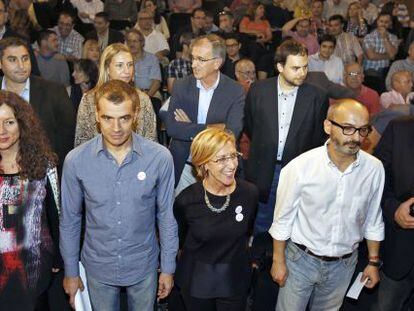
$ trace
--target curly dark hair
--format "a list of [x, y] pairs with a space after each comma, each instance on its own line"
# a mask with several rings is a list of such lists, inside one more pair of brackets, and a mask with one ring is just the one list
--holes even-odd
[[[19, 140], [19, 150], [17, 156], [17, 161], [20, 171], [19, 173], [22, 178], [26, 178], [30, 180], [40, 179], [45, 177], [48, 167], [56, 165], [57, 161], [57, 155], [52, 151], [47, 138], [41, 125], [31, 106], [22, 98], [13, 92], [0, 90], [0, 105], [6, 105], [12, 109], [18, 123], [20, 135]], [[1, 155], [0, 157], [0, 164], [1, 162]]]

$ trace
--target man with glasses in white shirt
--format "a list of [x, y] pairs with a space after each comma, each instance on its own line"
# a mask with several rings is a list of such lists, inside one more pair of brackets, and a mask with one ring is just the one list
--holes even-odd
[[330, 107], [324, 125], [324, 130], [330, 137], [325, 145], [311, 150], [294, 159], [282, 169], [278, 189], [273, 223], [269, 231], [273, 238], [273, 262], [271, 273], [274, 280], [281, 286], [276, 311], [305, 310], [309, 302], [310, 310], [339, 310], [356, 266], [358, 254], [357, 250], [359, 242], [366, 238], [368, 250], [368, 264], [363, 272], [362, 280], [367, 288], [373, 288], [379, 281], [379, 269], [381, 262], [379, 255], [380, 241], [384, 239], [384, 226], [380, 204], [384, 183], [384, 170], [380, 161], [360, 149], [363, 140], [371, 131], [368, 111], [364, 105], [352, 99], [345, 99], [339, 101]]

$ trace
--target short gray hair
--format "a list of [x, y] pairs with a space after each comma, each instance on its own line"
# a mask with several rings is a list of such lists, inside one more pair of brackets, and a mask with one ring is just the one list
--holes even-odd
[[226, 51], [225, 40], [221, 37], [215, 34], [210, 34], [206, 35], [200, 36], [193, 41], [191, 45], [191, 49], [195, 46], [200, 44], [203, 40], [207, 40], [212, 46], [212, 51], [213, 57], [222, 59], [222, 63], [224, 63], [226, 56]]

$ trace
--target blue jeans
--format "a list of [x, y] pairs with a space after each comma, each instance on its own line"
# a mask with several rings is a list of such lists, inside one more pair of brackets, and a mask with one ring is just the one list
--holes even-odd
[[286, 248], [286, 262], [288, 270], [288, 277], [284, 287], [279, 288], [279, 293], [276, 310], [279, 311], [300, 311], [305, 310], [308, 303], [310, 311], [328, 311], [339, 310], [355, 269], [358, 254], [356, 250], [349, 258], [332, 261], [324, 261], [306, 253], [297, 247], [293, 242], [289, 241]]
[[[138, 283], [130, 286], [126, 286], [127, 299], [128, 303], [128, 311], [153, 311], [157, 286], [157, 271], [155, 271], [150, 273], [147, 277]], [[120, 296], [121, 286], [114, 286], [101, 283], [87, 275], [87, 281], [90, 299], [93, 311], [115, 311], [120, 310]]]
[[254, 234], [255, 236], [260, 233], [268, 231], [273, 221], [274, 211], [276, 200], [276, 195], [281, 169], [281, 164], [276, 164], [275, 169], [268, 199], [267, 203], [259, 202], [254, 226]]

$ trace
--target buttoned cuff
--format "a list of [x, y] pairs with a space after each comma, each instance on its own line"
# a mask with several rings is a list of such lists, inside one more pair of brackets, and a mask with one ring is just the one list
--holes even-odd
[[172, 260], [162, 260], [161, 265], [161, 269], [160, 267], [161, 273], [170, 274], [174, 274], [176, 267], [176, 262], [175, 258]]
[[64, 266], [65, 270], [65, 276], [68, 277], [75, 277], [79, 276], [79, 262], [77, 259], [76, 262], [74, 261], [70, 263], [66, 261], [65, 262]]

